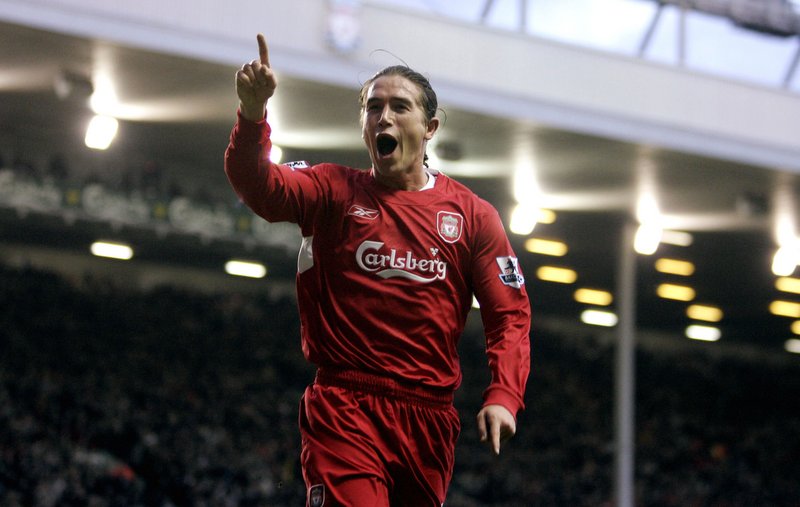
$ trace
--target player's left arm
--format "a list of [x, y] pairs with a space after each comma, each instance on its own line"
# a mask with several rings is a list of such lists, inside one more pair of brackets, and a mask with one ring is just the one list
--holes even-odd
[[501, 443], [516, 434], [516, 413], [524, 408], [524, 393], [530, 369], [530, 304], [525, 286], [524, 276], [506, 234], [499, 216], [493, 208], [476, 222], [478, 227], [473, 246], [472, 284], [480, 306], [486, 339], [486, 351], [492, 380], [484, 393], [484, 404], [478, 415], [478, 427], [481, 440], [489, 443], [494, 453], [499, 454]]

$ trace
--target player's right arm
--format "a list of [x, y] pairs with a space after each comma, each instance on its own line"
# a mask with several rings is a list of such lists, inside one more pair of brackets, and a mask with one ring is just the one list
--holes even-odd
[[258, 215], [271, 222], [287, 221], [302, 224], [307, 221], [318, 201], [320, 193], [311, 171], [294, 171], [287, 167], [274, 164], [269, 159], [271, 148], [271, 128], [267, 122], [266, 111], [267, 102], [277, 89], [277, 79], [270, 65], [267, 43], [263, 35], [257, 34], [259, 58], [243, 65], [236, 73], [235, 85], [239, 103], [238, 120], [232, 131], [225, 155], [225, 171], [229, 181], [240, 199]]

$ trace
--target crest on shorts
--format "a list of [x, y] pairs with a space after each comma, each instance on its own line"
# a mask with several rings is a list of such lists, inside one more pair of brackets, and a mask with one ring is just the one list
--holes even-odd
[[324, 485], [320, 484], [310, 486], [308, 495], [309, 499], [309, 503], [310, 507], [321, 507], [324, 505], [325, 497], [325, 490]]
[[524, 276], [519, 272], [518, 261], [517, 257], [497, 257], [496, 260], [501, 271], [500, 278], [503, 284], [509, 286], [519, 289], [524, 283]]
[[437, 232], [443, 240], [449, 243], [456, 243], [461, 237], [463, 229], [463, 218], [460, 214], [444, 211], [439, 211], [437, 214]]

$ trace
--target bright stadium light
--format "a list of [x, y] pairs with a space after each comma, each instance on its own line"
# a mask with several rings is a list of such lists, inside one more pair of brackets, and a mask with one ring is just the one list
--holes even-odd
[[225, 271], [230, 275], [254, 278], [262, 278], [266, 276], [267, 272], [266, 266], [258, 262], [239, 260], [230, 260], [225, 265]]
[[551, 224], [555, 222], [557, 218], [557, 216], [555, 212], [551, 210], [542, 208], [538, 210], [537, 217], [537, 222], [544, 224]]
[[564, 243], [560, 241], [537, 238], [529, 238], [525, 243], [525, 249], [529, 252], [544, 255], [560, 257], [565, 255], [568, 251], [568, 246]]
[[688, 317], [694, 320], [698, 320], [710, 322], [717, 322], [721, 321], [724, 315], [723, 311], [719, 308], [713, 306], [694, 304], [696, 305], [691, 305], [687, 308], [686, 313]]
[[111, 258], [121, 260], [130, 260], [133, 256], [133, 250], [128, 244], [103, 241], [97, 241], [91, 244], [90, 250], [93, 255], [100, 257]]
[[690, 287], [676, 284], [663, 283], [658, 286], [656, 291], [658, 296], [662, 298], [687, 302], [693, 300], [696, 294], [694, 289]]
[[613, 296], [610, 292], [602, 290], [585, 288], [581, 288], [575, 291], [574, 296], [575, 301], [586, 304], [589, 304], [599, 306], [609, 306], [613, 301]]
[[273, 144], [270, 151], [269, 157], [270, 161], [276, 164], [280, 164], [282, 160], [283, 156], [283, 151], [281, 147], [277, 145]]
[[581, 315], [581, 321], [586, 324], [604, 327], [614, 327], [618, 322], [618, 318], [616, 314], [612, 312], [601, 310], [584, 310]]
[[769, 308], [770, 313], [777, 316], [782, 316], [794, 318], [800, 318], [800, 304], [792, 301], [776, 300], [770, 303]]
[[662, 232], [661, 242], [667, 244], [677, 246], [686, 247], [690, 246], [693, 242], [693, 236], [689, 233], [680, 231], [664, 230]]
[[655, 223], [642, 223], [637, 230], [634, 240], [634, 248], [637, 253], [644, 255], [651, 255], [656, 252], [661, 241], [662, 231], [661, 227]]
[[782, 246], [775, 251], [771, 268], [774, 275], [786, 277], [792, 275], [798, 263], [798, 254], [796, 244], [792, 244], [787, 246]]
[[791, 353], [800, 354], [800, 339], [788, 339], [785, 343], [785, 350]]
[[115, 118], [108, 116], [96, 115], [91, 120], [87, 128], [85, 139], [85, 145], [90, 148], [100, 150], [106, 150], [110, 145], [116, 135], [118, 128], [118, 122]]
[[695, 270], [695, 266], [691, 262], [667, 258], [661, 258], [656, 261], [655, 266], [656, 270], [662, 273], [683, 276], [689, 276], [693, 274]]
[[636, 252], [642, 255], [651, 255], [656, 252], [661, 241], [663, 233], [662, 220], [661, 214], [657, 203], [653, 195], [646, 193], [640, 197], [637, 203], [636, 216], [640, 224], [635, 234], [634, 241], [634, 248]]
[[695, 340], [714, 342], [719, 340], [721, 336], [721, 333], [720, 329], [712, 326], [698, 325], [691, 325], [686, 328], [686, 337]]
[[509, 226], [511, 232], [518, 235], [527, 235], [533, 232], [537, 222], [538, 209], [527, 204], [519, 203], [513, 209]]
[[536, 271], [536, 276], [541, 280], [557, 283], [568, 284], [574, 283], [577, 278], [577, 273], [571, 269], [552, 266], [542, 266]]
[[781, 277], [776, 279], [775, 284], [775, 288], [780, 291], [789, 293], [800, 294], [800, 279], [791, 277]]

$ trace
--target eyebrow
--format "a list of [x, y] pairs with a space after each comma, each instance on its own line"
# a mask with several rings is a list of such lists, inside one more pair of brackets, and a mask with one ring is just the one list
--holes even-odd
[[392, 96], [387, 99], [376, 97], [369, 98], [366, 102], [367, 107], [368, 105], [376, 103], [382, 103], [387, 100], [390, 103], [399, 103], [404, 104], [410, 106], [414, 104], [414, 101], [403, 97]]

